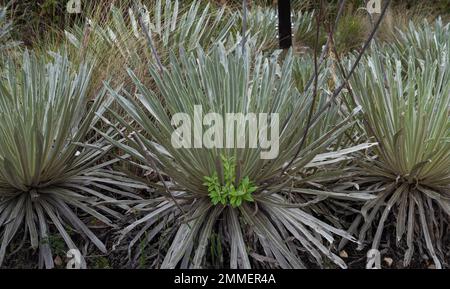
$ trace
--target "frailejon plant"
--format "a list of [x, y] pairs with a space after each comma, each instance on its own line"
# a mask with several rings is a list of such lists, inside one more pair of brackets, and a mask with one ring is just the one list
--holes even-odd
[[[236, 19], [230, 15], [224, 16], [227, 10], [225, 8], [215, 9], [209, 4], [202, 8], [201, 1], [191, 1], [188, 6], [182, 1], [173, 1], [155, 0], [148, 6], [135, 2], [138, 6], [122, 7], [111, 6], [107, 21], [92, 19], [87, 20], [92, 30], [89, 48], [101, 58], [103, 53], [110, 53], [111, 49], [117, 50], [119, 55], [113, 56], [123, 58], [128, 66], [135, 68], [154, 56], [147, 47], [149, 36], [153, 46], [158, 52], [160, 59], [155, 61], [166, 61], [170, 51], [177, 53], [181, 47], [188, 51], [201, 47], [205, 49], [217, 42], [224, 41]], [[83, 45], [84, 27], [76, 27], [71, 31], [66, 31], [66, 35], [70, 43], [79, 48]]]
[[[169, 246], [159, 250], [165, 254], [162, 263], [156, 263], [162, 268], [203, 268], [208, 259], [207, 250], [211, 234], [221, 232], [222, 248], [228, 252], [230, 257], [228, 266], [232, 268], [249, 268], [253, 266], [268, 266], [259, 260], [266, 258], [274, 261], [269, 266], [288, 268], [305, 268], [304, 262], [300, 258], [300, 251], [306, 250], [321, 267], [324, 255], [340, 266], [347, 267], [342, 259], [331, 251], [329, 247], [336, 235], [352, 240], [349, 234], [316, 218], [311, 206], [329, 197], [355, 200], [366, 200], [372, 198], [369, 194], [340, 194], [315, 188], [308, 188], [305, 180], [304, 187], [290, 187], [309, 174], [307, 169], [339, 161], [347, 154], [369, 146], [365, 145], [338, 151], [326, 151], [351, 124], [352, 114], [339, 121], [336, 109], [332, 109], [312, 123], [304, 145], [297, 154], [298, 147], [305, 135], [306, 119], [313, 102], [313, 88], [301, 94], [293, 84], [292, 74], [293, 56], [289, 52], [283, 62], [275, 56], [266, 58], [260, 54], [253, 55], [248, 48], [242, 53], [241, 48], [230, 53], [219, 45], [208, 53], [200, 49], [194, 53], [184, 53], [178, 56], [172, 55], [168, 66], [162, 70], [155, 64], [149, 66], [149, 72], [157, 86], [152, 89], [143, 85], [132, 70], [128, 71], [136, 87], [136, 93], [131, 94], [125, 90], [118, 92], [110, 89], [111, 94], [132, 119], [131, 121], [113, 111], [115, 122], [108, 121], [123, 138], [112, 138], [102, 133], [112, 143], [134, 158], [143, 169], [153, 172], [159, 181], [150, 185], [156, 190], [151, 198], [136, 206], [136, 211], [142, 211], [142, 217], [131, 223], [120, 232], [118, 243], [127, 237], [130, 251], [148, 231], [147, 244], [162, 236], [170, 236], [163, 242]], [[262, 148], [174, 147], [171, 138], [177, 127], [171, 118], [178, 113], [189, 114], [192, 120], [196, 105], [201, 105], [205, 112], [214, 112], [223, 117], [228, 113], [275, 113], [279, 115], [280, 128], [278, 157], [271, 159], [261, 159]], [[220, 179], [222, 166], [217, 166], [217, 161], [221, 154], [228, 157], [223, 162], [228, 168], [228, 183], [242, 188], [240, 194], [251, 191], [253, 202], [236, 199], [234, 207], [221, 196], [215, 206], [212, 202], [203, 176], [209, 176], [212, 191], [221, 192], [225, 182], [218, 182], [214, 176], [214, 171]], [[239, 169], [235, 174], [249, 179], [231, 183], [233, 166], [229, 160], [230, 155], [234, 157]], [[326, 91], [318, 89], [317, 110], [326, 104]], [[321, 72], [317, 82], [322, 86], [326, 76]], [[250, 260], [249, 256], [266, 256]], [[315, 182], [313, 176], [307, 181]], [[244, 126], [246, 134], [250, 131]], [[286, 166], [292, 160], [292, 166]]]
[[[98, 202], [111, 202], [115, 200], [114, 196], [129, 195], [132, 188], [145, 188], [142, 184], [128, 180], [124, 175], [106, 168], [115, 161], [98, 162], [112, 146], [92, 133], [91, 127], [95, 125], [111, 101], [107, 98], [104, 90], [100, 92], [95, 101], [88, 105], [89, 98], [86, 92], [90, 80], [91, 66], [85, 63], [76, 68], [72, 67], [67, 58], [63, 55], [52, 53], [54, 60], [50, 63], [26, 51], [21, 61], [6, 60], [4, 64], [5, 73], [0, 80], [0, 246], [0, 266], [3, 262], [9, 245], [19, 233], [28, 239], [32, 248], [39, 250], [39, 265], [48, 268], [54, 267], [54, 261], [48, 239], [50, 235], [58, 234], [64, 241], [68, 249], [77, 249], [71, 232], [75, 232], [94, 244], [101, 252], [106, 253], [106, 247], [91, 230], [85, 219], [92, 221], [97, 219], [97, 225], [115, 227], [112, 218], [122, 218], [121, 214]], [[79, 266], [86, 267], [83, 257]]]
[[216, 206], [219, 202], [223, 205], [229, 204], [233, 207], [239, 207], [243, 201], [253, 202], [254, 200], [251, 194], [258, 188], [250, 181], [248, 175], [241, 180], [239, 175], [236, 175], [236, 163], [234, 157], [228, 158], [221, 154], [221, 157], [223, 168], [218, 170], [224, 174], [219, 177], [217, 171], [214, 172], [212, 176], [204, 176], [205, 181], [204, 185], [208, 186], [208, 192], [212, 202]]
[[379, 144], [374, 151], [375, 155], [362, 162], [363, 181], [381, 189], [376, 199], [370, 201], [361, 209], [365, 220], [360, 230], [359, 241], [364, 241], [375, 220], [378, 224], [372, 243], [372, 249], [378, 249], [383, 236], [388, 234], [384, 229], [390, 215], [395, 216], [395, 239], [399, 245], [405, 235], [407, 248], [404, 258], [404, 266], [409, 265], [413, 256], [414, 248], [419, 248], [421, 252], [427, 252], [439, 269], [446, 253], [442, 242], [444, 232], [448, 230], [450, 210], [450, 121], [449, 117], [450, 91], [449, 53], [448, 48], [442, 52], [442, 57], [431, 56], [432, 50], [419, 57], [411, 47], [406, 55], [407, 64], [404, 68], [404, 54], [387, 54], [377, 51], [367, 58], [366, 65], [358, 69], [351, 83], [354, 93], [356, 103], [362, 105], [367, 134], [377, 140]]
[[449, 50], [450, 44], [450, 23], [445, 23], [441, 18], [437, 18], [433, 24], [424, 19], [422, 23], [416, 24], [411, 21], [406, 31], [397, 30], [397, 36], [393, 42], [389, 43], [386, 47], [400, 54], [406, 55], [403, 59], [404, 64], [408, 62], [408, 52], [411, 47], [414, 47], [417, 59], [425, 59], [428, 52], [435, 59], [442, 57], [442, 54]]

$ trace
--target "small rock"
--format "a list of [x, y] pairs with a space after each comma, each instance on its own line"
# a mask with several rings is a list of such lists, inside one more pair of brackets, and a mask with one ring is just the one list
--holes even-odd
[[339, 252], [339, 256], [343, 258], [348, 258], [348, 255], [346, 251], [344, 250], [343, 250]]
[[62, 258], [61, 260], [60, 256], [56, 256], [54, 260], [55, 265], [57, 266], [61, 266], [63, 263]]
[[385, 257], [384, 259], [383, 257], [384, 262], [388, 265], [387, 266], [391, 267], [391, 266], [393, 263], [393, 259], [389, 257]]
[[428, 267], [428, 269], [436, 269], [436, 268], [435, 264], [430, 264]]

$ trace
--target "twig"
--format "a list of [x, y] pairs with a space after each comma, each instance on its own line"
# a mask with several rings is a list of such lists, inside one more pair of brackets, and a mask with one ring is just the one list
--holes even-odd
[[318, 78], [318, 72], [317, 51], [319, 39], [319, 34], [321, 17], [322, 7], [322, 0], [319, 3], [319, 12], [316, 18], [317, 23], [316, 32], [314, 52], [314, 80], [313, 93], [313, 97], [307, 120], [306, 127], [303, 134], [301, 141], [294, 156], [284, 169], [283, 168], [280, 174], [281, 176], [292, 164], [298, 156], [304, 144], [310, 128], [311, 126], [311, 122], [315, 107], [315, 105], [318, 93], [317, 94]]
[[166, 191], [170, 196], [173, 201], [178, 208], [183, 214], [185, 213], [181, 206], [180, 206], [170, 190], [169, 189], [166, 184], [152, 157], [144, 144], [140, 138], [137, 133], [134, 132], [130, 134], [130, 135], [139, 145], [144, 152], [144, 156], [145, 158], [150, 164], [153, 168], [157, 174], [164, 187]]

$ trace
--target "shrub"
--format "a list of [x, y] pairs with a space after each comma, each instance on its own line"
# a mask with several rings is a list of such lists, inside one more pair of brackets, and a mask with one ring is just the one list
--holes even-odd
[[[129, 79], [126, 74], [124, 67], [131, 67], [142, 79], [148, 85], [152, 83], [151, 79], [143, 79], [147, 76], [146, 65], [148, 61], [165, 63], [170, 52], [178, 53], [180, 48], [190, 51], [201, 47], [205, 49], [225, 39], [235, 20], [231, 15], [224, 16], [227, 12], [225, 8], [217, 9], [208, 4], [204, 7], [202, 1], [193, 1], [188, 4], [183, 1], [168, 1], [158, 0], [150, 2], [145, 5], [138, 4], [140, 11], [136, 11], [131, 3], [118, 3], [120, 6], [112, 6], [103, 14], [94, 14], [91, 19], [87, 19], [88, 26], [76, 26], [65, 31], [66, 38], [71, 47], [75, 47], [76, 52], [85, 50], [87, 55], [92, 55], [98, 59], [95, 69], [95, 77], [92, 90], [96, 91], [101, 88], [104, 79], [110, 79], [113, 73], [112, 83], [119, 85], [123, 84], [127, 87]], [[146, 32], [141, 26], [140, 17], [150, 37], [153, 48], [157, 51], [158, 59], [149, 47]], [[79, 57], [77, 52], [74, 57]]]

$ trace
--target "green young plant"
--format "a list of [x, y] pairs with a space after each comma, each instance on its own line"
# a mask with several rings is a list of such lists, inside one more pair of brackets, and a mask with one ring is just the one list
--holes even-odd
[[361, 175], [359, 179], [379, 189], [376, 199], [367, 202], [362, 209], [364, 223], [360, 229], [359, 237], [361, 242], [365, 241], [374, 221], [378, 222], [372, 242], [372, 249], [378, 249], [383, 236], [388, 236], [389, 232], [384, 230], [389, 220], [389, 216], [393, 216], [395, 224], [395, 239], [399, 245], [405, 235], [407, 248], [404, 257], [404, 266], [408, 266], [411, 262], [415, 248], [420, 247], [420, 252], [427, 252], [438, 269], [445, 257], [445, 250], [442, 246], [443, 233], [448, 227], [450, 211], [450, 121], [449, 117], [450, 95], [449, 47], [447, 46], [440, 58], [433, 55], [433, 51], [429, 51], [423, 56], [423, 52], [410, 48], [407, 54], [385, 53], [377, 49], [356, 72], [351, 83], [355, 97], [354, 101], [364, 109], [364, 122], [368, 136], [377, 140], [380, 144], [374, 150], [374, 154], [361, 163]]
[[212, 176], [204, 176], [205, 181], [204, 185], [208, 187], [208, 192], [212, 202], [216, 206], [219, 202], [223, 205], [230, 204], [233, 208], [238, 207], [242, 204], [243, 201], [253, 202], [254, 200], [252, 194], [257, 188], [250, 180], [248, 176], [247, 176], [240, 180], [240, 176], [236, 176], [235, 169], [236, 171], [236, 163], [234, 157], [228, 158], [221, 154], [221, 158], [223, 166], [222, 170], [224, 175], [223, 178], [225, 183], [221, 184], [218, 177], [217, 172], [214, 172]]
[[251, 202], [255, 201], [254, 200], [252, 196], [252, 193], [256, 191], [257, 187], [250, 181], [248, 177], [244, 177], [240, 183], [238, 188], [234, 189], [229, 192], [230, 198], [230, 203], [232, 207], [239, 207], [242, 203], [244, 201]]
[[[53, 268], [54, 264], [51, 247], [47, 241], [48, 237], [57, 234], [62, 238], [68, 249], [78, 249], [69, 232], [73, 231], [90, 241], [102, 252], [106, 253], [106, 248], [102, 241], [93, 233], [87, 220], [94, 219], [105, 227], [115, 227], [112, 218], [122, 218], [121, 214], [99, 202], [115, 202], [115, 196], [128, 196], [133, 188], [146, 188], [142, 184], [129, 180], [122, 174], [107, 167], [115, 161], [99, 162], [111, 147], [105, 140], [94, 135], [91, 127], [95, 125], [111, 101], [102, 90], [94, 101], [88, 104], [89, 98], [86, 92], [91, 74], [91, 66], [86, 63], [74, 68], [63, 54], [52, 53], [54, 59], [49, 64], [44, 58], [25, 51], [21, 60], [16, 62], [8, 58], [3, 65], [5, 73], [0, 80], [0, 267], [3, 263], [8, 246], [21, 233], [28, 239], [33, 249], [38, 249], [42, 266]], [[85, 268], [85, 262], [83, 258], [81, 266]], [[129, 208], [121, 205], [123, 209]]]

